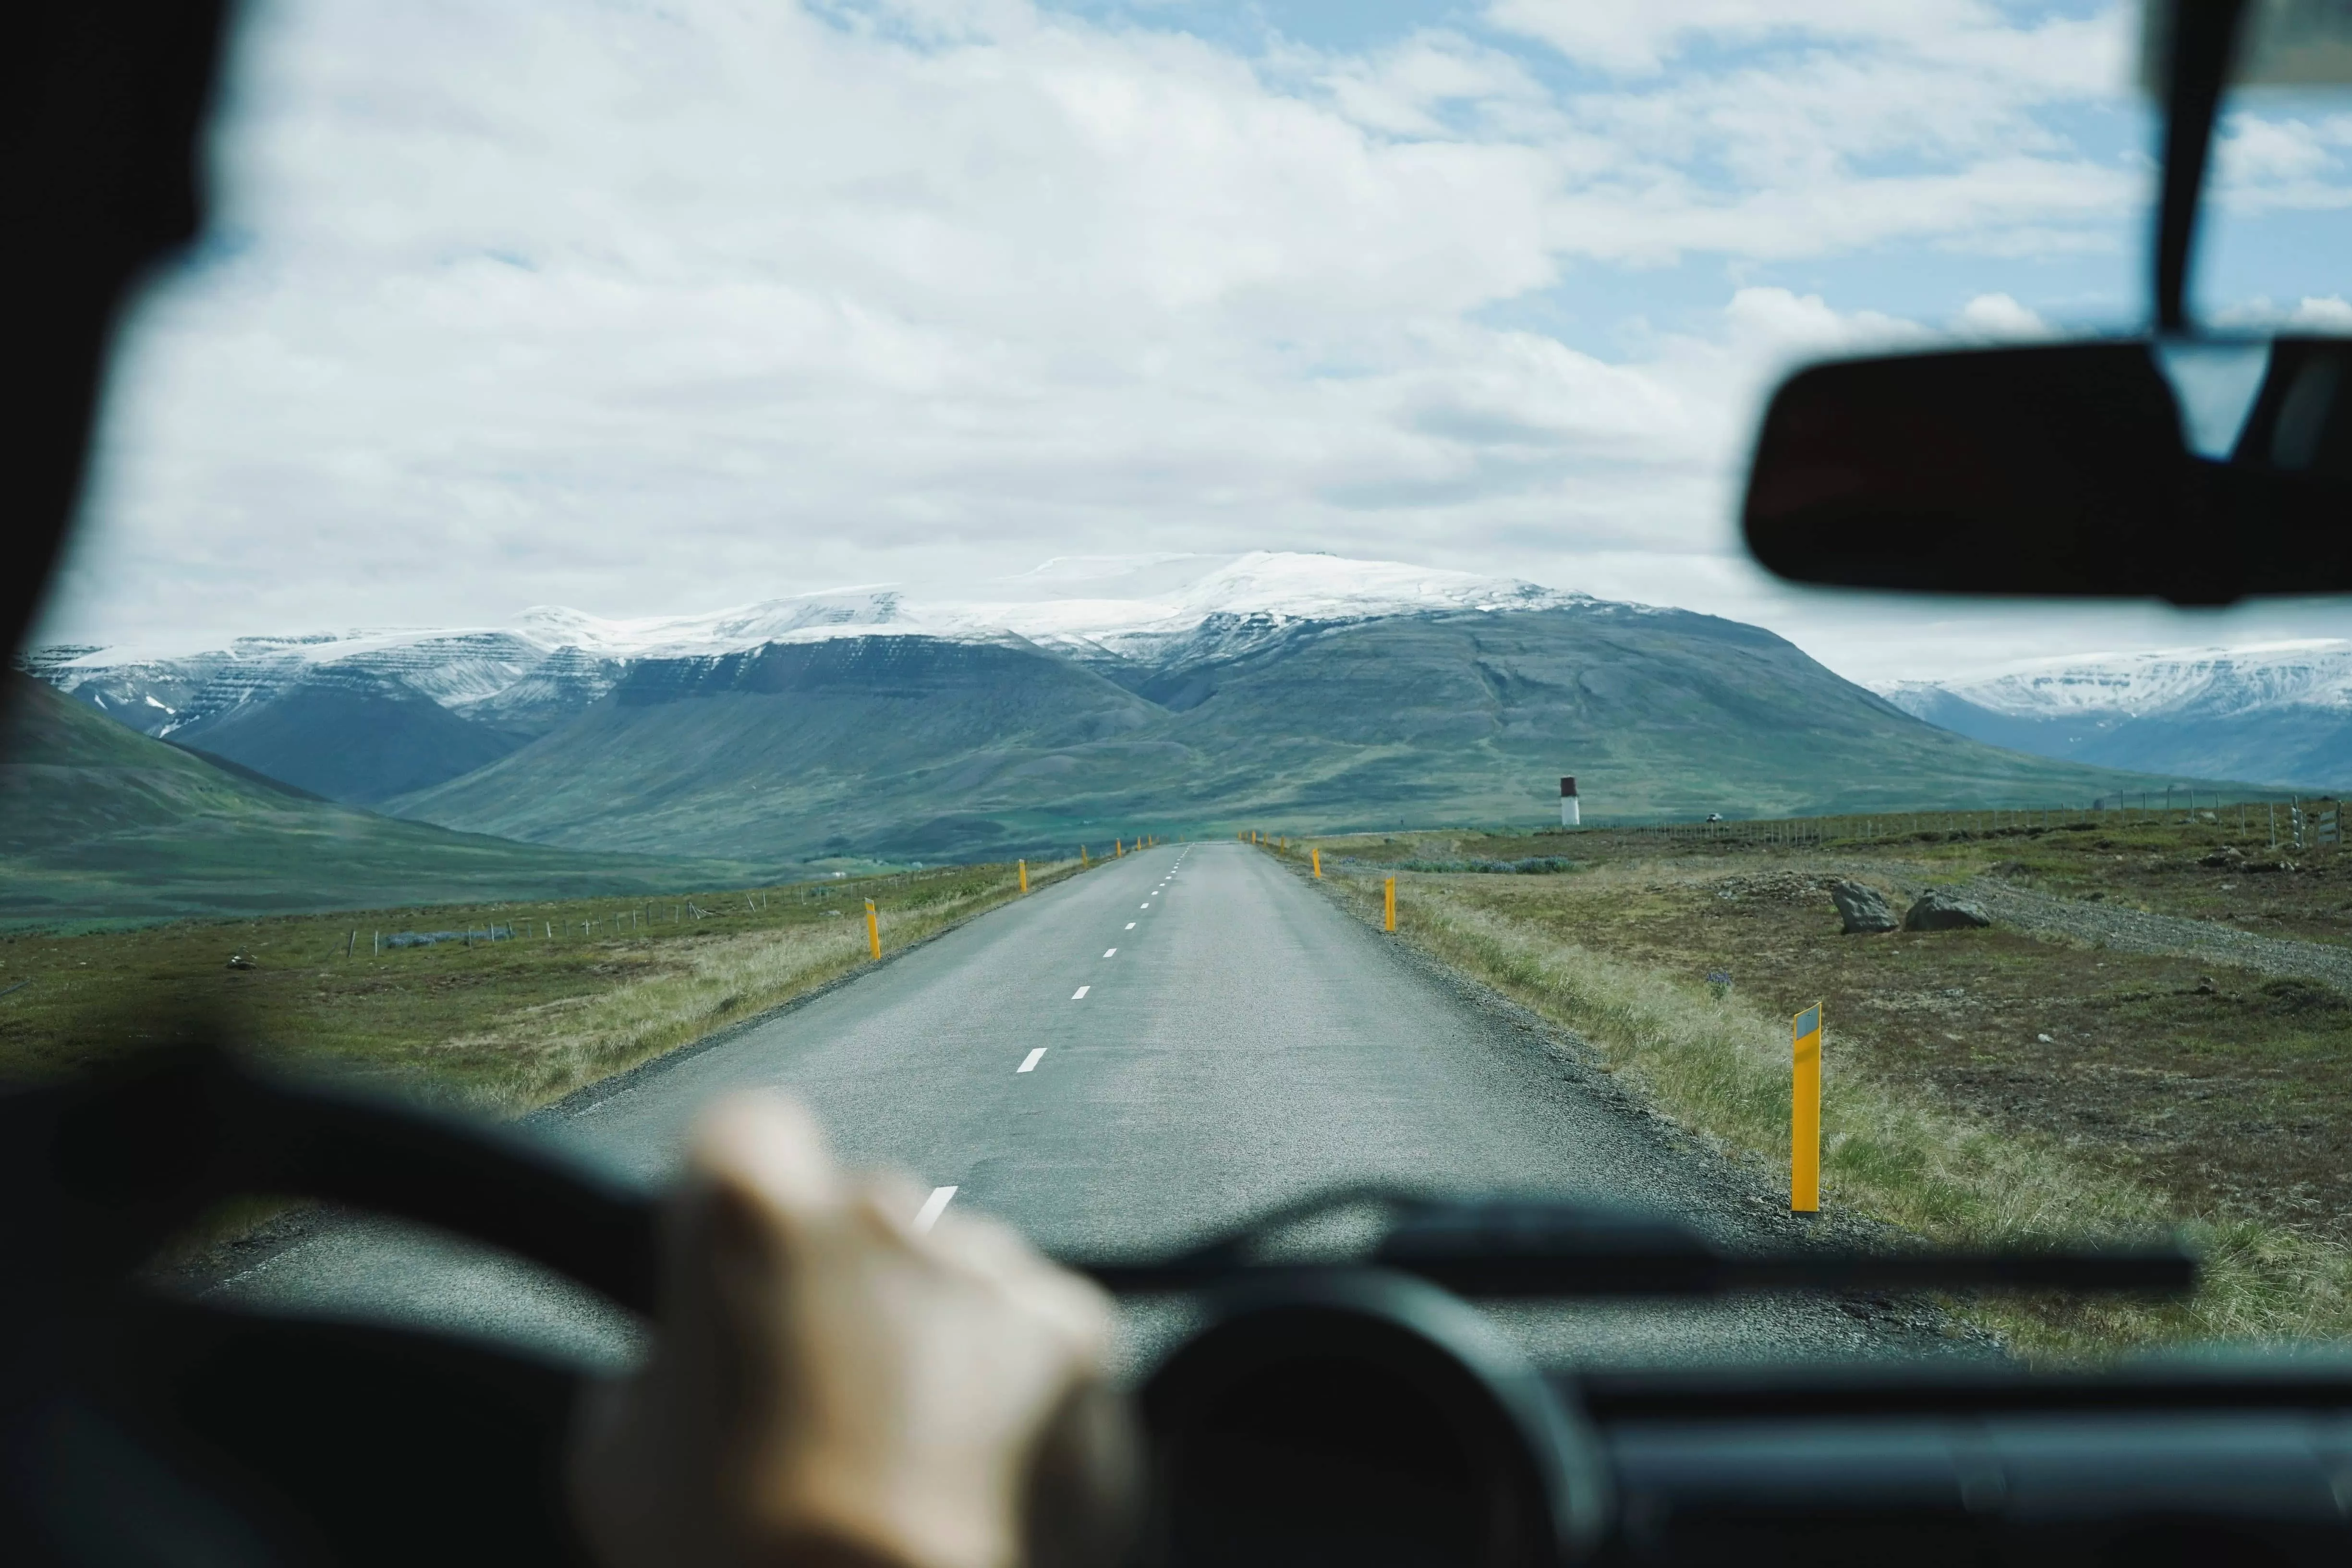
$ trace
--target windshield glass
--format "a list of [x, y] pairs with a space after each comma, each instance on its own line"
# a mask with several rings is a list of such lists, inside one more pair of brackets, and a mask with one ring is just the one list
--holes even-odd
[[[0, 873], [0, 1075], [45, 1079], [217, 1017], [263, 1062], [501, 1120], [635, 1182], [666, 1181], [697, 1110], [745, 1085], [801, 1095], [848, 1157], [908, 1172], [919, 1224], [977, 1208], [1065, 1257], [1154, 1256], [1332, 1186], [1525, 1194], [1664, 1212], [1725, 1247], [2190, 1240], [2207, 1277], [2187, 1301], [1769, 1296], [1722, 1309], [1512, 1307], [1491, 1314], [1546, 1362], [1623, 1363], [1719, 1355], [2058, 1354], [2340, 1336], [2352, 1321], [2352, 877], [2336, 794], [2352, 776], [2352, 621], [2319, 595], [2206, 611], [1832, 593], [1777, 582], [1744, 555], [1734, 520], [1759, 407], [1781, 375], [1822, 356], [2133, 331], [2146, 320], [2158, 116], [2137, 86], [2137, 15], [2120, 5], [1803, 5], [925, 0], [410, 8], [269, 0], [242, 11], [210, 140], [208, 225], [126, 318], [73, 547], [13, 681]], [[273, 1198], [212, 1215], [169, 1261], [193, 1289], [520, 1336], [595, 1359], [633, 1353], [624, 1319], [511, 1258]], [[2249, 339], [2352, 333], [2352, 98], [2312, 86], [2233, 99], [2220, 128], [2195, 310]], [[2225, 448], [2267, 363], [2174, 355], [2193, 447]], [[1136, 1356], [1176, 1326], [1138, 1312]]]

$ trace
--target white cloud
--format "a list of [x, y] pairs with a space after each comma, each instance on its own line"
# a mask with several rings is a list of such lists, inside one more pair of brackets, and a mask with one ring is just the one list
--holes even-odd
[[2215, 153], [2216, 199], [2233, 213], [2261, 213], [2285, 210], [2320, 210], [2352, 206], [2352, 114], [2309, 118], [2242, 112], [2226, 117]]
[[[521, 7], [493, 0], [280, 0], [255, 8], [221, 141], [217, 242], [139, 319], [111, 400], [90, 531], [51, 635], [499, 618], [530, 602], [644, 615], [853, 581], [992, 575], [1068, 553], [1321, 548], [1575, 581], [1597, 552], [1729, 560], [1731, 500], [1759, 398], [1801, 357], [1927, 339], [2033, 335], [2040, 318], [2009, 295], [1984, 294], [1931, 327], [1790, 288], [1720, 286], [1719, 310], [1565, 343], [1496, 313], [1591, 267], [1837, 258], [1902, 245], [2036, 255], [2107, 244], [2145, 188], [2143, 168], [2083, 151], [2044, 112], [2090, 101], [2119, 78], [2120, 11], [2021, 24], [1964, 0], [1801, 5], [1777, 29], [1732, 5], [1497, 5], [1498, 32], [1430, 27], [1355, 54], [1283, 42], [1253, 58], [1165, 27], [1094, 26], [1013, 0], [904, 0], [819, 12], [782, 0]], [[1605, 74], [1560, 81], [1556, 49]], [[2266, 179], [2321, 178], [2277, 153]]]
[[2129, 46], [2128, 12], [2111, 4], [2092, 18], [2056, 17], [2021, 26], [1997, 7], [1972, 0], [1909, 0], [1895, 5], [1878, 0], [1783, 0], [1768, 5], [1753, 0], [1493, 0], [1486, 15], [1494, 25], [1540, 39], [1570, 58], [1610, 72], [1656, 74], [1695, 42], [1748, 44], [1778, 40], [1866, 47], [1924, 55], [2025, 77], [2110, 87], [2120, 81]]
[[1971, 298], [1953, 322], [1954, 332], [1967, 337], [2000, 340], [2034, 339], [2051, 335], [2051, 329], [2041, 316], [2006, 293], [1992, 293]]
[[2305, 297], [2289, 317], [2294, 325], [2333, 332], [2352, 332], [2352, 304], [2340, 296]]

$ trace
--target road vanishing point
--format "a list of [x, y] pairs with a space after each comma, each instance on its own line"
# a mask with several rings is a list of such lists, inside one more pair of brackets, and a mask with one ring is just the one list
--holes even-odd
[[[1735, 1245], [1757, 1245], [1779, 1219], [1760, 1181], [1671, 1133], [1530, 1018], [1420, 961], [1270, 855], [1235, 842], [1161, 846], [1117, 859], [968, 921], [803, 1003], [633, 1072], [530, 1120], [527, 1131], [635, 1179], [658, 1184], [674, 1171], [696, 1113], [718, 1098], [744, 1089], [782, 1089], [814, 1106], [845, 1159], [898, 1167], [926, 1194], [917, 1224], [970, 1208], [1002, 1217], [1050, 1252], [1146, 1255], [1205, 1237], [1264, 1208], [1335, 1185], [1376, 1181], [1435, 1191], [1541, 1194], [1663, 1210]], [[360, 1217], [324, 1223], [208, 1289], [214, 1299], [289, 1311], [412, 1322], [524, 1342], [607, 1365], [631, 1354], [640, 1331], [624, 1314], [532, 1266], [386, 1221]], [[1717, 1305], [1646, 1303], [1488, 1309], [1533, 1355], [1552, 1365], [1915, 1351], [1928, 1333], [1910, 1320], [1814, 1300], [1767, 1296]], [[1181, 1303], [1131, 1308], [1124, 1354], [1138, 1365], [1186, 1321]]]

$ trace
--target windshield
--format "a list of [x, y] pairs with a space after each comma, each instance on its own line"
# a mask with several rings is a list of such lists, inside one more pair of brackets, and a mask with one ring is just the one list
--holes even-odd
[[[1066, 1257], [1157, 1255], [1327, 1187], [1528, 1194], [1665, 1212], [1727, 1247], [2190, 1240], [2207, 1278], [2185, 1302], [1851, 1296], [1711, 1309], [1493, 1309], [1547, 1363], [1616, 1364], [1727, 1356], [2054, 1355], [2337, 1337], [2352, 1325], [2352, 882], [2336, 794], [2352, 777], [2352, 624], [2333, 598], [2273, 598], [2218, 611], [1825, 593], [1772, 580], [1741, 552], [1734, 514], [1760, 405], [1789, 369], [1825, 355], [2134, 331], [2145, 321], [2158, 116], [2136, 86], [2137, 15], [2112, 4], [1899, 6], [908, 1], [409, 9], [271, 0], [242, 12], [212, 131], [208, 226], [126, 318], [76, 539], [13, 681], [0, 852], [0, 1076], [47, 1079], [216, 1016], [263, 1062], [497, 1119], [648, 1186], [667, 1179], [695, 1111], [734, 1087], [782, 1087], [810, 1102], [847, 1156], [908, 1172], [919, 1225], [975, 1207]], [[194, 1291], [416, 1320], [615, 1361], [634, 1353], [626, 1321], [512, 1258], [273, 1198], [215, 1214], [166, 1262]], [[2195, 308], [2248, 335], [2352, 332], [2352, 107], [2310, 87], [2233, 101], [2221, 126]], [[2235, 429], [2261, 361], [2185, 380], [2188, 420]], [[1139, 1311], [1132, 1356], [1175, 1331]]]

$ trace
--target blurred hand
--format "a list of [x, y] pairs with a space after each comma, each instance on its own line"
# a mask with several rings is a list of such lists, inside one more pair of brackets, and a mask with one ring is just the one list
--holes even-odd
[[1044, 1261], [1010, 1230], [977, 1215], [948, 1214], [926, 1235], [912, 1228], [922, 1194], [900, 1177], [852, 1175], [835, 1164], [814, 1118], [793, 1100], [745, 1096], [708, 1113], [693, 1141], [688, 1181], [667, 1218], [665, 1275], [656, 1350], [642, 1369], [592, 1394], [574, 1430], [568, 1483], [582, 1531], [604, 1568], [730, 1568], [747, 1564], [821, 1563], [898, 1568], [1046, 1568], [1111, 1561], [1123, 1545], [1135, 1492], [1134, 1447], [1126, 1410], [1105, 1379], [1110, 1304], [1094, 1286]]

